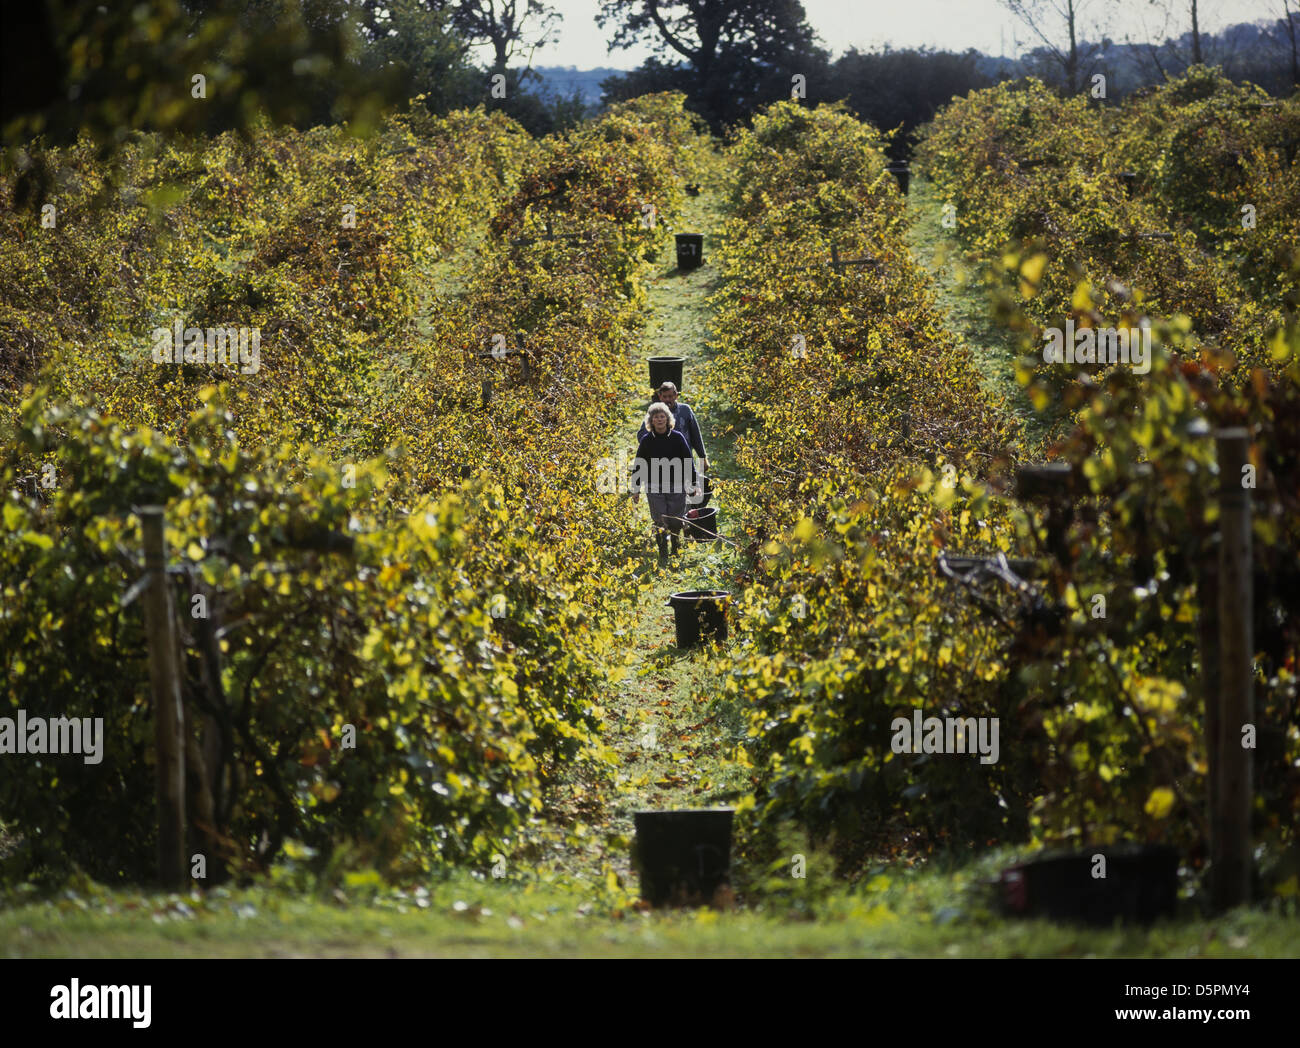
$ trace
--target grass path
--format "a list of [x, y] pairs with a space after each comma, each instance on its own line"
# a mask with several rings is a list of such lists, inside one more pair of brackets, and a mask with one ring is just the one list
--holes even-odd
[[943, 206], [932, 185], [922, 178], [912, 177], [907, 205], [915, 220], [906, 236], [908, 246], [917, 263], [928, 271], [933, 281], [939, 306], [946, 316], [948, 329], [960, 335], [971, 346], [986, 388], [991, 392], [1006, 398], [1011, 409], [1023, 424], [1026, 441], [1032, 447], [1046, 435], [1047, 429], [1041, 418], [1034, 413], [1027, 397], [1014, 378], [1014, 363], [1019, 351], [1015, 337], [1011, 332], [997, 324], [991, 314], [989, 299], [974, 263], [964, 255], [953, 232], [942, 227]]
[[[643, 538], [641, 590], [634, 595], [631, 663], [623, 679], [611, 683], [606, 706], [612, 731], [606, 740], [619, 753], [620, 761], [612, 793], [604, 799], [615, 848], [609, 859], [626, 887], [636, 888], [629, 854], [634, 810], [711, 807], [732, 799], [747, 785], [743, 767], [727, 759], [738, 739], [739, 725], [718, 700], [720, 656], [712, 646], [687, 652], [677, 650], [672, 611], [665, 605], [673, 591], [706, 588], [729, 588], [736, 559], [725, 544], [682, 541], [682, 552], [659, 569], [644, 498], [635, 504], [622, 499], [623, 512], [631, 513]], [[682, 401], [694, 405], [707, 380], [708, 296], [717, 271], [707, 264], [711, 234], [721, 220], [720, 195], [715, 191], [688, 199], [680, 230], [704, 232], [706, 265], [693, 271], [678, 271], [671, 241], [649, 282], [650, 311], [645, 338], [645, 356], [677, 355], [685, 358]], [[638, 384], [625, 392], [622, 423], [610, 453], [635, 453], [637, 431], [649, 401], [648, 365], [637, 360]], [[706, 413], [699, 417], [713, 472], [730, 465], [730, 442]], [[721, 506], [725, 530], [725, 498]]]
[[[665, 605], [674, 591], [697, 588], [726, 588], [736, 560], [724, 544], [683, 542], [681, 554], [660, 570], [646, 506], [617, 495], [612, 511], [628, 514], [642, 538], [639, 561], [640, 590], [626, 594], [631, 618], [629, 665], [612, 667], [607, 692], [600, 704], [607, 714], [605, 743], [616, 751], [619, 763], [611, 787], [592, 797], [593, 787], [577, 768], [564, 769], [563, 778], [551, 787], [548, 805], [552, 843], [537, 857], [540, 870], [580, 883], [598, 883], [611, 869], [629, 891], [637, 888], [630, 855], [634, 810], [714, 806], [738, 795], [748, 784], [742, 768], [724, 758], [739, 740], [739, 720], [712, 700], [719, 690], [717, 650], [681, 652], [676, 648], [672, 611]], [[636, 452], [636, 435], [650, 398], [647, 358], [660, 354], [686, 357], [683, 400], [693, 405], [707, 383], [708, 298], [717, 272], [708, 263], [709, 239], [722, 220], [721, 192], [716, 188], [686, 201], [680, 228], [668, 232], [697, 231], [705, 233], [706, 265], [693, 271], [678, 271], [671, 235], [648, 280], [649, 300], [643, 358], [635, 361], [638, 381], [623, 391], [620, 420], [607, 453], [617, 461], [620, 451], [630, 458]], [[425, 268], [421, 286], [442, 298], [454, 299], [463, 294], [483, 242], [471, 236], [447, 257]], [[699, 418], [714, 471], [731, 469], [730, 440], [704, 412]], [[594, 820], [589, 832], [565, 839], [571, 827]], [[416, 322], [427, 333], [424, 315]]]

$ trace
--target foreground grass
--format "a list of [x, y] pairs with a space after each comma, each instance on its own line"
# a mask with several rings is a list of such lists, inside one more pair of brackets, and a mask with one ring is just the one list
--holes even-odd
[[[817, 902], [814, 913], [800, 918], [789, 909], [789, 898], [774, 901], [785, 913], [761, 906], [720, 913], [710, 910], [644, 914], [624, 887], [563, 881], [525, 883], [485, 880], [462, 874], [444, 883], [376, 894], [359, 887], [305, 896], [286, 885], [170, 896], [108, 891], [88, 884], [43, 901], [22, 903], [0, 911], [0, 956], [87, 958], [166, 957], [1128, 957], [1209, 958], [1300, 956], [1300, 916], [1294, 909], [1241, 910], [1215, 920], [1191, 919], [1140, 929], [1091, 930], [1040, 922], [1005, 921], [986, 908], [979, 887], [983, 867], [954, 871], [931, 869], [876, 874], [860, 891], [835, 893]], [[804, 890], [800, 881], [789, 892]]]

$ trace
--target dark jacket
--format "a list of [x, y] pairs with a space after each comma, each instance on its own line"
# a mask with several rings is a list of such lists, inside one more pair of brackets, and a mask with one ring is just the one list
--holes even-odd
[[693, 472], [693, 461], [690, 447], [683, 435], [674, 429], [662, 435], [647, 433], [638, 446], [631, 483], [632, 491], [647, 490], [653, 494], [686, 492], [691, 484]]
[[[675, 421], [674, 431], [679, 432], [685, 437], [690, 447], [702, 458], [707, 458], [702, 439], [701, 431], [697, 420], [689, 406], [678, 400], [671, 410]], [[638, 433], [638, 441], [644, 439], [648, 432], [644, 421]]]

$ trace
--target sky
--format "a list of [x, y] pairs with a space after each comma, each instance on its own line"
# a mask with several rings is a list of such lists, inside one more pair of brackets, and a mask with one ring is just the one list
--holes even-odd
[[[873, 51], [886, 45], [958, 50], [974, 47], [989, 54], [1015, 56], [1017, 42], [1024, 51], [1034, 45], [1031, 33], [997, 0], [803, 0], [809, 22], [835, 57], [851, 47]], [[590, 68], [605, 66], [626, 69], [637, 67], [651, 52], [643, 48], [609, 53], [606, 46], [613, 30], [603, 31], [594, 23], [600, 0], [547, 0], [565, 16], [554, 43], [535, 52], [533, 65]], [[1137, 42], [1153, 35], [1161, 39], [1161, 20], [1150, 0], [1090, 0], [1084, 14], [1103, 11], [1109, 23], [1111, 38], [1121, 43], [1127, 33]], [[1201, 30], [1211, 32], [1237, 22], [1281, 18], [1282, 0], [1200, 0]], [[1186, 31], [1186, 0], [1165, 0], [1165, 6], [1175, 7], [1183, 21], [1171, 26], [1167, 36]]]

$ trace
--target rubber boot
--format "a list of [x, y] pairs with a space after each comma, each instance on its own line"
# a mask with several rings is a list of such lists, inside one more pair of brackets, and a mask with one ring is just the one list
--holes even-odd
[[661, 565], [666, 564], [668, 557], [668, 540], [666, 535], [661, 530], [657, 535], [657, 541], [659, 557], [659, 561]]
[[680, 541], [678, 533], [671, 533], [671, 551], [674, 556], [679, 554], [680, 550]]

